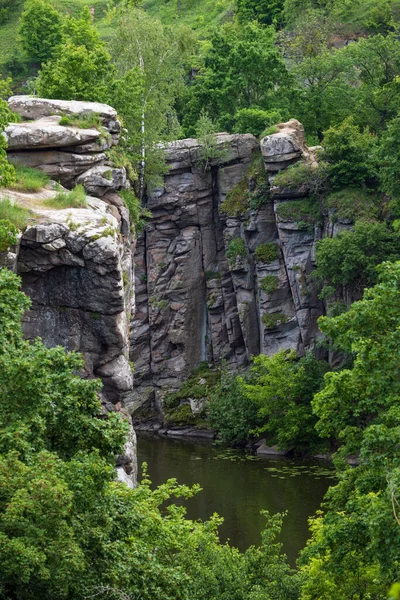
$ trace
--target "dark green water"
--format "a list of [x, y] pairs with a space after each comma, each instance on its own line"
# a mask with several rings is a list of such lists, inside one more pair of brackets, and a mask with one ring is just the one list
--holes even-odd
[[204, 490], [186, 502], [188, 517], [192, 519], [208, 519], [215, 511], [224, 518], [224, 523], [220, 529], [221, 538], [244, 550], [249, 546], [260, 542], [260, 534], [265, 521], [259, 512], [264, 508], [272, 513], [288, 511], [280, 538], [292, 566], [309, 536], [308, 519], [318, 508], [323, 497], [329, 486], [334, 484], [332, 467], [320, 461], [301, 461], [286, 459], [271, 459], [263, 457], [255, 460], [246, 459], [245, 455], [222, 450], [209, 444], [139, 434], [138, 439], [138, 455], [139, 469], [142, 462], [147, 462], [150, 478], [156, 486], [170, 478], [176, 478], [179, 483], [191, 484], [199, 483]]

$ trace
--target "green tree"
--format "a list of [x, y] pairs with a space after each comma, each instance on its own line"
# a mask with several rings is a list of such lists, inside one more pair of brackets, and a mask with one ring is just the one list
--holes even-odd
[[318, 443], [318, 437], [314, 428], [316, 421], [311, 409], [311, 401], [314, 393], [318, 391], [322, 384], [322, 378], [327, 369], [327, 363], [315, 359], [311, 354], [298, 360], [295, 351], [282, 351], [272, 356], [260, 355], [254, 358], [251, 377], [251, 384], [242, 382], [244, 394], [258, 407], [258, 417], [263, 421], [263, 425], [257, 429], [258, 433], [266, 432], [269, 443], [276, 444], [285, 449], [293, 447], [297, 450], [308, 450]]
[[342, 231], [332, 238], [325, 238], [317, 243], [316, 254], [316, 269], [314, 273], [315, 278], [324, 284], [322, 295], [327, 296], [335, 295], [340, 298], [346, 295], [346, 290], [358, 297], [365, 287], [373, 285], [377, 282], [377, 266], [385, 260], [398, 260], [400, 256], [400, 241], [399, 234], [391, 229], [387, 224], [379, 222], [365, 222], [361, 221], [356, 223], [354, 231]]
[[[111, 51], [120, 81], [115, 98], [115, 105], [121, 115], [128, 130], [130, 145], [139, 165], [139, 197], [142, 198], [145, 182], [154, 181], [163, 169], [163, 155], [159, 143], [177, 135], [177, 121], [174, 117], [174, 102], [183, 89], [184, 64], [193, 47], [194, 38], [188, 28], [180, 27], [171, 30], [163, 26], [159, 20], [153, 18], [142, 10], [126, 8], [117, 13], [114, 36], [111, 41]], [[131, 89], [125, 87], [130, 83]]]
[[109, 102], [112, 97], [113, 78], [114, 74], [110, 56], [105, 45], [92, 24], [89, 9], [85, 7], [78, 18], [66, 17], [62, 30], [65, 43], [57, 47], [53, 52], [52, 59], [42, 65], [36, 85], [37, 93], [43, 97], [77, 100]]
[[238, 0], [237, 5], [237, 12], [238, 18], [241, 23], [253, 21], [257, 21], [265, 25], [270, 25], [281, 20], [281, 15], [283, 8], [283, 0]]
[[[354, 355], [353, 368], [326, 374], [324, 388], [314, 397], [313, 408], [318, 418], [317, 429], [322, 436], [334, 436], [341, 445], [336, 462], [339, 473], [339, 484], [330, 490], [325, 500], [325, 516], [320, 515], [314, 522], [312, 539], [303, 553], [303, 586], [301, 598], [305, 600], [316, 600], [326, 596], [345, 600], [352, 598], [386, 598], [391, 584], [398, 579], [398, 566], [400, 562], [399, 527], [398, 511], [400, 460], [399, 443], [400, 419], [399, 406], [400, 392], [398, 372], [400, 309], [400, 262], [381, 264], [379, 282], [375, 287], [365, 291], [363, 300], [353, 304], [349, 311], [335, 318], [321, 318], [319, 322], [322, 332], [346, 353]], [[359, 463], [356, 467], [350, 467], [344, 458], [349, 455], [357, 455]]]
[[185, 103], [183, 110], [183, 124], [186, 134], [191, 135], [201, 112], [205, 109], [211, 118], [216, 122], [221, 130], [232, 129], [234, 115], [241, 109], [257, 108], [262, 110], [283, 109], [287, 106], [287, 98], [290, 79], [283, 60], [276, 46], [276, 35], [273, 27], [264, 27], [254, 21], [243, 25], [227, 24], [211, 37], [210, 46], [205, 55], [204, 65], [186, 90]]
[[29, 58], [34, 62], [41, 63], [52, 58], [57, 47], [63, 40], [62, 17], [48, 0], [27, 0], [20, 21], [19, 33], [22, 46]]
[[337, 188], [351, 186], [355, 187], [364, 184], [374, 184], [376, 179], [377, 171], [376, 153], [375, 152], [378, 140], [376, 136], [370, 133], [368, 129], [363, 132], [354, 124], [352, 116], [337, 127], [332, 127], [324, 132], [323, 147], [324, 147], [323, 160], [327, 162], [326, 174], [332, 186]]

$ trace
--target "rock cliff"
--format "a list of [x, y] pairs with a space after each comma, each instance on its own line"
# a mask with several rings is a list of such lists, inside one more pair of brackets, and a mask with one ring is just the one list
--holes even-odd
[[[24, 319], [23, 328], [26, 338], [41, 336], [48, 346], [63, 345], [66, 349], [81, 352], [85, 359], [84, 377], [101, 377], [103, 384], [102, 399], [105, 409], [123, 411], [126, 399], [132, 392], [133, 377], [129, 359], [129, 324], [133, 301], [133, 264], [132, 253], [134, 242], [130, 229], [129, 214], [117, 192], [127, 186], [125, 170], [114, 168], [104, 152], [118, 142], [120, 127], [115, 110], [105, 105], [79, 102], [63, 102], [18, 96], [9, 99], [10, 108], [24, 119], [19, 123], [12, 123], [6, 130], [9, 160], [14, 164], [37, 167], [70, 189], [81, 182], [88, 196], [81, 207], [59, 207], [53, 199], [63, 190], [53, 182], [37, 193], [25, 193], [17, 191], [3, 191], [2, 196], [29, 209], [31, 213], [27, 227], [20, 238], [18, 248], [12, 249], [7, 261], [22, 278], [23, 290], [31, 297], [32, 305]], [[125, 457], [119, 458], [119, 472], [130, 480], [134, 479], [134, 439], [133, 433]], [[94, 116], [100, 121], [97, 127], [81, 127], [79, 122]]]
[[149, 193], [148, 206], [153, 216], [138, 242], [135, 255], [136, 307], [131, 329], [131, 357], [135, 364], [135, 389], [129, 409], [134, 411], [145, 402], [154, 401], [158, 404], [166, 393], [176, 390], [200, 362], [205, 361], [212, 365], [224, 359], [232, 369], [247, 364], [251, 356], [291, 348], [301, 355], [313, 346], [318, 335], [317, 320], [324, 310], [309, 275], [313, 271], [315, 242], [324, 234], [324, 223], [317, 219], [299, 217], [299, 205], [310, 193], [306, 188], [281, 189], [273, 185], [276, 174], [297, 161], [315, 166], [313, 154], [305, 144], [303, 127], [295, 120], [278, 126], [277, 132], [262, 139], [261, 144], [251, 135], [218, 134], [212, 158], [205, 162], [199, 142], [191, 138], [170, 144], [166, 149], [168, 171], [163, 187]]

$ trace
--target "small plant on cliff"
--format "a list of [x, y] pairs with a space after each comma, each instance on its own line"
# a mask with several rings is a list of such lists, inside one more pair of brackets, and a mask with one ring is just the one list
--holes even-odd
[[46, 186], [50, 180], [49, 176], [37, 169], [32, 168], [20, 165], [15, 166], [16, 176], [16, 181], [10, 185], [10, 188], [22, 192], [37, 192]]
[[122, 190], [120, 194], [129, 212], [131, 223], [137, 235], [142, 231], [146, 224], [147, 220], [152, 217], [152, 213], [147, 208], [142, 205], [140, 201], [137, 197], [133, 190]]
[[8, 220], [0, 220], [0, 251], [4, 252], [12, 245], [17, 244], [17, 239], [18, 229]]
[[272, 275], [268, 275], [261, 279], [261, 280], [259, 284], [259, 288], [263, 291], [268, 294], [270, 294], [274, 292], [278, 289], [278, 285], [279, 281], [277, 276]]
[[60, 125], [74, 127], [82, 129], [95, 129], [103, 131], [103, 125], [101, 117], [98, 113], [93, 112], [89, 112], [79, 115], [71, 115], [63, 114], [59, 122]]
[[80, 184], [70, 191], [64, 189], [59, 186], [55, 197], [45, 201], [46, 206], [62, 209], [67, 208], [83, 208], [87, 207], [86, 194], [83, 186]]
[[263, 314], [261, 318], [261, 320], [266, 329], [271, 329], [277, 327], [277, 326], [285, 323], [288, 321], [288, 317], [283, 313], [273, 313], [269, 314]]
[[318, 167], [314, 166], [309, 163], [302, 162], [298, 162], [277, 174], [274, 179], [273, 185], [280, 188], [295, 190], [296, 188], [304, 189], [305, 193], [315, 194], [319, 195], [326, 189], [326, 178], [324, 166]]
[[17, 204], [13, 204], [10, 199], [6, 198], [0, 200], [0, 219], [10, 221], [14, 226], [20, 230], [24, 230], [26, 228], [27, 220], [31, 214], [29, 210], [24, 207]]
[[201, 145], [199, 161], [198, 161], [205, 172], [210, 168], [212, 161], [223, 162], [229, 160], [230, 151], [223, 146], [218, 144], [218, 139], [216, 133], [217, 127], [206, 111], [202, 111], [196, 125], [196, 135]]
[[256, 261], [261, 263], [268, 264], [278, 259], [279, 257], [279, 249], [277, 245], [272, 242], [267, 243], [259, 245], [255, 251], [255, 257]]
[[227, 251], [227, 256], [229, 260], [231, 266], [234, 266], [237, 259], [246, 257], [246, 248], [244, 240], [240, 237], [230, 240]]
[[225, 200], [221, 203], [220, 208], [220, 212], [225, 214], [229, 216], [236, 216], [241, 215], [246, 212], [249, 207], [249, 194], [247, 180], [243, 178], [243, 180], [230, 190], [226, 196]]
[[281, 221], [296, 222], [300, 230], [301, 229], [307, 231], [307, 233], [312, 234], [315, 225], [320, 224], [322, 219], [321, 208], [319, 202], [311, 198], [302, 200], [281, 202], [277, 207], [277, 213], [278, 217]]

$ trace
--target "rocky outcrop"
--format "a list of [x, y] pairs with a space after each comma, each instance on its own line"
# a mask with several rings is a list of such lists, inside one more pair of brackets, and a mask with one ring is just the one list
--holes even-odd
[[[287, 209], [280, 214], [281, 206], [293, 200], [292, 190], [271, 194], [275, 173], [300, 160], [311, 161], [312, 157], [305, 143], [303, 129], [299, 121], [278, 125], [278, 132], [264, 138], [260, 145], [253, 136], [219, 134], [213, 157], [205, 169], [199, 141], [191, 139], [170, 144], [166, 149], [168, 171], [162, 188], [149, 193], [148, 206], [153, 216], [137, 246], [135, 259], [137, 300], [131, 331], [131, 357], [135, 364], [135, 391], [129, 409], [134, 411], [145, 402], [155, 401], [158, 407], [166, 394], [177, 389], [199, 363], [218, 364], [223, 358], [232, 369], [247, 365], [252, 355], [271, 354], [281, 349], [295, 349], [300, 355], [313, 346], [318, 335], [317, 320], [323, 309], [310, 280], [314, 259], [314, 244], [322, 236], [319, 224], [305, 226]], [[293, 196], [298, 201], [302, 193]]]
[[[128, 186], [125, 169], [115, 169], [107, 160], [104, 150], [117, 142], [120, 125], [112, 107], [88, 103], [48, 101], [34, 98], [16, 97], [10, 99], [10, 107], [24, 117], [36, 120], [11, 124], [6, 130], [9, 157], [12, 162], [41, 169], [70, 188], [81, 182], [88, 196], [81, 207], [59, 208], [54, 200], [61, 189], [52, 181], [47, 188], [33, 194], [6, 190], [2, 195], [29, 209], [31, 213], [27, 228], [20, 237], [18, 248], [13, 249], [6, 260], [22, 278], [22, 288], [32, 299], [32, 304], [23, 321], [24, 334], [29, 339], [40, 336], [47, 346], [63, 345], [66, 349], [82, 353], [85, 360], [84, 377], [99, 377], [103, 380], [102, 401], [105, 410], [126, 413], [125, 404], [132, 393], [133, 377], [129, 357], [129, 323], [134, 299], [132, 250], [134, 246], [129, 220], [129, 214], [117, 191]], [[132, 483], [135, 477], [135, 440], [133, 430], [125, 454], [118, 459], [119, 477]], [[73, 114], [78, 120], [91, 112], [101, 116], [103, 127], [89, 129], [60, 124], [61, 114]]]

